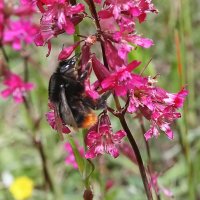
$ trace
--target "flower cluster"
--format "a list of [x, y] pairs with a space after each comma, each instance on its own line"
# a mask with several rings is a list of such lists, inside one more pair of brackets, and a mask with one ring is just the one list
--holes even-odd
[[181, 117], [180, 113], [177, 112], [177, 109], [182, 107], [184, 102], [185, 97], [189, 93], [183, 88], [178, 94], [173, 94], [169, 93], [163, 89], [160, 88], [155, 85], [156, 79], [149, 77], [144, 77], [130, 72], [141, 63], [137, 61], [132, 61], [128, 66], [119, 68], [113, 73], [108, 77], [101, 82], [102, 89], [109, 90], [113, 89], [118, 96], [123, 96], [127, 95], [127, 92], [130, 92], [130, 100], [129, 105], [127, 111], [133, 113], [139, 111], [142, 113], [145, 118], [149, 120], [151, 124], [151, 128], [146, 132], [145, 136], [146, 140], [147, 140], [154, 136], [157, 137], [159, 134], [159, 129], [166, 133], [169, 139], [173, 139], [173, 133], [170, 127], [170, 123], [171, 123], [176, 119]]
[[[14, 51], [25, 52], [27, 45], [33, 44], [35, 36], [38, 31], [38, 27], [36, 23], [33, 22], [33, 16], [36, 12], [35, 3], [31, 1], [27, 0], [20, 0], [16, 6], [13, 2], [9, 2], [2, 0], [0, 3], [0, 46], [2, 49], [6, 46], [10, 46]], [[1, 67], [2, 71], [1, 75], [3, 76], [3, 83], [7, 88], [1, 92], [1, 97], [6, 98], [11, 95], [16, 103], [22, 103], [27, 92], [33, 89], [34, 84], [28, 82], [24, 82], [20, 76], [12, 72], [11, 67], [8, 63], [5, 64], [2, 59]], [[8, 56], [5, 55], [5, 60], [8, 62]]]
[[[127, 104], [127, 112], [131, 114], [136, 113], [141, 113], [150, 123], [150, 128], [145, 134], [146, 141], [154, 136], [157, 138], [161, 131], [165, 133], [169, 139], [173, 139], [173, 133], [170, 126], [173, 121], [181, 116], [177, 109], [182, 108], [187, 92], [184, 88], [176, 94], [172, 94], [159, 87], [155, 84], [157, 82], [156, 78], [146, 77], [133, 72], [142, 62], [135, 60], [128, 63], [128, 53], [134, 50], [138, 46], [145, 48], [149, 48], [153, 45], [153, 41], [137, 33], [137, 25], [146, 21], [148, 13], [158, 13], [151, 0], [122, 0], [118, 1], [110, 0], [96, 0], [94, 1], [85, 1], [89, 9], [90, 13], [96, 24], [96, 33], [85, 36], [81, 33], [81, 39], [75, 43], [62, 49], [58, 56], [58, 60], [65, 60], [70, 57], [77, 47], [81, 47], [81, 55], [79, 63], [82, 72], [88, 69], [89, 64], [97, 78], [94, 83], [90, 84], [90, 74], [85, 81], [85, 95], [95, 100], [99, 98], [103, 92], [112, 92], [123, 100], [128, 99]], [[48, 0], [38, 0], [37, 4], [42, 15], [40, 23], [40, 31], [35, 40], [36, 44], [40, 46], [48, 43], [49, 53], [51, 48], [50, 39], [54, 38], [63, 33], [69, 34], [74, 34], [74, 26], [90, 15], [84, 11], [84, 5], [79, 3], [74, 5], [70, 4], [74, 1], [64, 0], [58, 0], [54, 1]], [[99, 117], [98, 123], [91, 127], [88, 131], [86, 142], [88, 149], [86, 154], [86, 158], [93, 158], [105, 152], [111, 154], [114, 158], [119, 155], [117, 147], [121, 140], [125, 136], [125, 132], [121, 131], [114, 134], [112, 130], [108, 116], [105, 114]], [[101, 44], [104, 63], [99, 60], [97, 55], [93, 51], [93, 46], [97, 47]], [[58, 129], [55, 124], [56, 119], [54, 111], [54, 118], [53, 113], [47, 115], [48, 120], [53, 128]], [[94, 7], [98, 5], [98, 12]]]
[[6, 97], [12, 96], [15, 102], [18, 103], [22, 103], [24, 100], [25, 95], [26, 97], [26, 93], [34, 88], [34, 84], [32, 83], [27, 82], [27, 83], [22, 80], [21, 77], [16, 74], [10, 72], [6, 72], [4, 76], [3, 84], [6, 86], [6, 89], [5, 89], [0, 93], [3, 98], [8, 98]]
[[64, 33], [64, 32], [70, 35], [74, 34], [75, 30], [75, 25], [82, 21], [84, 15], [82, 14], [84, 10], [84, 5], [80, 3], [73, 5], [70, 4], [69, 0], [54, 0], [56, 1], [48, 0], [38, 0], [37, 3], [39, 9], [42, 14], [42, 17], [40, 23], [40, 30], [35, 39], [35, 42], [37, 46], [42, 46], [48, 43], [49, 53], [50, 53], [51, 46], [50, 39], [59, 35], [60, 34]]
[[32, 17], [35, 12], [36, 12], [34, 3], [32, 3], [29, 1], [25, 0], [21, 0], [18, 6], [11, 5], [13, 4], [11, 3], [4, 3], [4, 1], [1, 1], [0, 6], [0, 43], [4, 45], [10, 45], [13, 49], [18, 51], [22, 49], [24, 44], [29, 44], [33, 43], [35, 35], [36, 34], [38, 30], [38, 26], [32, 21]]
[[109, 154], [115, 158], [119, 156], [119, 153], [118, 146], [120, 143], [123, 137], [125, 137], [126, 133], [125, 132], [121, 130], [116, 132], [117, 133], [113, 133], [111, 126], [111, 124], [109, 118], [107, 114], [103, 114], [100, 118], [98, 124], [96, 124], [88, 130], [88, 133], [86, 139], [86, 144], [88, 148], [88, 150], [85, 156], [87, 159], [96, 157], [97, 156], [104, 153], [105, 152]]

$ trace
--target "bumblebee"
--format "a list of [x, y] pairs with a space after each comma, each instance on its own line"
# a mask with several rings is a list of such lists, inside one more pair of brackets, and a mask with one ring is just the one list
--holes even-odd
[[82, 128], [88, 128], [97, 122], [97, 117], [93, 110], [103, 109], [106, 105], [106, 100], [110, 94], [109, 92], [103, 94], [100, 98], [95, 100], [86, 94], [85, 90], [85, 86], [84, 82], [89, 77], [90, 67], [86, 67], [85, 71], [82, 71], [78, 61], [80, 56], [81, 55], [76, 55], [71, 58], [60, 62], [56, 70], [52, 75], [49, 82], [49, 90], [48, 88], [49, 98], [50, 102], [54, 104], [56, 116], [62, 120], [62, 124], [70, 126], [75, 129]]

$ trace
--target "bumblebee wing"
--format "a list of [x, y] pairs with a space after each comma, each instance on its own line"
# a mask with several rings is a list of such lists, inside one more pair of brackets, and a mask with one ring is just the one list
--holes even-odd
[[75, 129], [78, 129], [77, 124], [75, 120], [71, 110], [67, 101], [66, 94], [65, 96], [65, 91], [64, 87], [61, 87], [61, 101], [59, 110], [60, 112], [61, 118], [62, 118], [64, 123], [71, 126]]

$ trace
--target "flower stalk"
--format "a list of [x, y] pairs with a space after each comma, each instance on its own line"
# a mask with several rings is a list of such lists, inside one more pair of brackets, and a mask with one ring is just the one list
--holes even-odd
[[123, 128], [127, 135], [129, 141], [136, 157], [137, 162], [139, 167], [139, 169], [142, 179], [146, 194], [148, 200], [152, 200], [153, 199], [151, 191], [149, 187], [149, 185], [147, 177], [146, 172], [142, 159], [139, 149], [135, 140], [126, 122], [124, 115], [124, 113], [120, 113], [121, 108], [119, 100], [117, 96], [115, 95], [114, 94], [114, 98], [116, 106], [119, 112], [117, 116], [120, 121], [121, 124]]
[[[133, 137], [129, 128], [124, 117], [124, 113], [118, 116], [118, 117], [122, 126], [124, 130], [127, 134], [128, 139], [136, 156], [140, 172], [144, 186], [147, 197], [148, 200], [153, 200], [151, 192], [149, 188], [147, 176], [145, 170], [140, 152], [135, 140]], [[96, 27], [97, 25], [97, 30], [101, 31], [101, 28], [97, 14], [94, 3], [92, 0], [89, 0], [90, 4], [90, 9], [95, 19]], [[104, 62], [104, 67], [105, 65], [108, 70], [108, 64], [105, 53], [105, 49], [103, 43], [101, 42], [102, 53]], [[120, 111], [121, 109], [120, 103], [119, 100], [115, 94], [114, 93], [114, 97], [117, 110]]]

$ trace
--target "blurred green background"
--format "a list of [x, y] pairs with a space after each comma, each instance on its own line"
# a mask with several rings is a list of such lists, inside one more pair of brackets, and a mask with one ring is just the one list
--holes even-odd
[[[182, 119], [178, 120], [174, 125], [175, 139], [170, 142], [163, 133], [158, 139], [152, 139], [149, 143], [151, 151], [153, 165], [155, 170], [161, 173], [159, 180], [160, 185], [169, 189], [174, 193], [174, 199], [181, 200], [196, 200], [200, 199], [200, 130], [199, 122], [200, 104], [200, 97], [197, 92], [200, 87], [199, 75], [200, 77], [200, 58], [199, 54], [200, 50], [200, 1], [196, 0], [162, 0], [164, 1], [155, 0], [154, 3], [159, 11], [158, 15], [152, 14], [149, 15], [146, 23], [138, 26], [138, 33], [142, 33], [146, 37], [153, 39], [155, 44], [152, 48], [148, 49], [139, 48], [130, 55], [130, 59], [136, 59], [141, 60], [144, 66], [152, 57], [152, 60], [144, 74], [153, 76], [159, 74], [159, 85], [171, 92], [178, 92], [184, 85], [189, 91], [189, 95], [182, 111]], [[36, 83], [36, 88], [28, 99], [33, 106], [30, 109], [29, 115], [24, 105], [17, 105], [10, 99], [6, 101], [0, 98], [0, 200], [12, 200], [13, 198], [5, 184], [2, 177], [5, 173], [9, 173], [14, 178], [25, 175], [32, 179], [35, 185], [32, 197], [29, 199], [36, 200], [52, 199], [65, 200], [71, 199], [76, 200], [82, 199], [83, 190], [84, 186], [78, 171], [66, 165], [64, 161], [67, 154], [64, 150], [63, 143], [57, 133], [50, 128], [45, 119], [45, 114], [48, 110], [47, 101], [48, 97], [47, 95], [48, 81], [50, 76], [54, 70], [57, 63], [57, 57], [63, 42], [71, 44], [73, 39], [66, 42], [65, 37], [61, 37], [59, 45], [57, 42], [59, 39], [54, 40], [54, 48], [49, 58], [45, 58], [47, 48], [30, 48], [29, 52], [32, 58], [29, 64], [29, 80]], [[96, 168], [93, 174], [92, 182], [95, 198], [95, 200], [127, 200], [131, 199], [138, 200], [142, 200], [146, 199], [144, 192], [143, 185], [139, 174], [138, 167], [125, 157], [122, 154], [119, 158], [113, 159], [108, 156], [98, 159], [94, 161]], [[134, 136], [139, 146], [145, 164], [147, 164], [147, 159], [145, 147], [138, 122], [128, 118], [129, 122], [133, 128]], [[10, 58], [10, 65], [15, 72], [23, 74], [23, 64], [17, 53], [12, 52], [10, 48], [5, 48]], [[44, 178], [44, 163], [48, 170], [53, 182], [55, 192], [51, 192]], [[107, 192], [105, 189], [105, 181], [112, 180], [113, 186]], [[118, 121], [113, 120], [112, 123], [116, 130], [120, 128]], [[162, 194], [159, 199], [171, 199]], [[81, 24], [82, 28], [87, 27], [87, 24]], [[82, 140], [81, 133], [76, 135]], [[144, 125], [148, 128], [148, 123]], [[44, 153], [46, 159], [43, 158]]]

